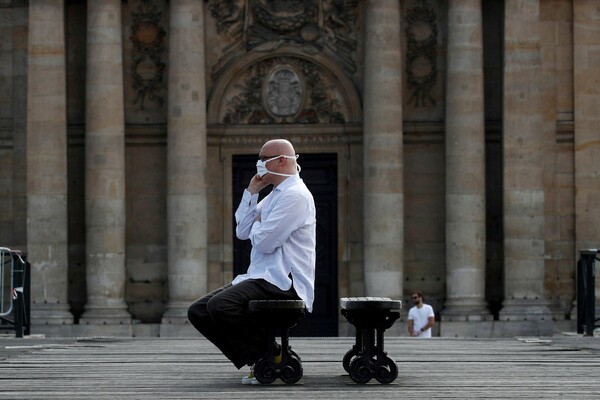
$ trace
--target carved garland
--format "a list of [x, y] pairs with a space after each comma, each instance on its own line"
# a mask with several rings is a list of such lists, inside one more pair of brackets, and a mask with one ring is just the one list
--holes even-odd
[[406, 67], [408, 88], [412, 94], [407, 103], [413, 103], [417, 107], [426, 107], [428, 102], [433, 105], [437, 104], [430, 92], [436, 83], [437, 79], [437, 39], [438, 31], [435, 10], [424, 0], [417, 0], [416, 4], [407, 11], [407, 25], [406, 29], [407, 41], [407, 57]]
[[[345, 123], [345, 118], [336, 99], [330, 99], [321, 78], [323, 71], [315, 65], [305, 60], [291, 57], [276, 57], [259, 62], [250, 67], [245, 78], [235, 86], [241, 89], [240, 93], [228, 100], [228, 107], [222, 122], [229, 124], [255, 124], [292, 123], [303, 124], [326, 123]], [[290, 99], [295, 96], [307, 97], [305, 100], [297, 99], [298, 103], [304, 105], [298, 111], [288, 115], [270, 110], [268, 104], [270, 100], [263, 98], [270, 93], [269, 88], [265, 88], [265, 83], [269, 84], [268, 77], [275, 75], [274, 71], [280, 71], [287, 69], [291, 72], [285, 75], [292, 77], [296, 73], [298, 82], [294, 85], [293, 80], [288, 95]]]
[[162, 13], [155, 4], [151, 4], [151, 0], [141, 0], [137, 8], [137, 12], [132, 12], [132, 22], [130, 39], [133, 45], [132, 54], [132, 68], [133, 88], [138, 92], [134, 104], [139, 104], [143, 111], [145, 99], [158, 103], [162, 107], [164, 103], [163, 87], [166, 64], [162, 61], [165, 45], [164, 40], [166, 33], [160, 22]]

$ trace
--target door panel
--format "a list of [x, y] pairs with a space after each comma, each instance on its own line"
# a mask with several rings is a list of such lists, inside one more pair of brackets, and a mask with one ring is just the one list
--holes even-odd
[[[338, 314], [338, 297], [337, 244], [337, 154], [302, 154], [298, 160], [302, 168], [301, 176], [314, 197], [317, 210], [317, 242], [315, 292], [315, 299], [313, 312], [305, 317], [290, 334], [297, 336], [337, 336]], [[255, 172], [256, 155], [234, 155], [233, 160], [233, 214], [239, 203], [243, 192]], [[238, 240], [234, 235], [234, 276], [246, 272], [250, 259], [251, 242]], [[264, 189], [259, 196], [259, 201], [270, 192], [271, 187]]]

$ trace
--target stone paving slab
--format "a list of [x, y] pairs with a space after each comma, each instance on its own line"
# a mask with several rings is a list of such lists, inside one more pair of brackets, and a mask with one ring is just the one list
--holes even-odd
[[386, 351], [398, 364], [399, 376], [392, 384], [383, 385], [373, 381], [365, 385], [356, 385], [346, 374], [340, 361], [352, 345], [354, 338], [291, 338], [292, 347], [303, 359], [304, 377], [295, 385], [276, 384], [257, 386], [242, 386], [239, 380], [246, 371], [238, 371], [208, 342], [201, 338], [124, 338], [100, 337], [78, 338], [0, 338], [0, 399], [294, 399], [393, 399], [462, 398], [494, 399], [515, 398], [546, 399], [554, 398], [573, 399], [600, 398], [600, 338], [566, 337], [498, 339], [434, 338], [428, 340], [399, 337], [386, 338]]

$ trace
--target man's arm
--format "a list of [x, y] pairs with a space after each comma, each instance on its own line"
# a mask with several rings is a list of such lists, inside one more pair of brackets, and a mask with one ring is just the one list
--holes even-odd
[[258, 221], [254, 222], [251, 229], [250, 238], [253, 248], [263, 253], [271, 253], [288, 239], [290, 235], [304, 223], [304, 217], [308, 212], [308, 203], [306, 199], [298, 195], [290, 195], [282, 194], [273, 208], [270, 212], [266, 220]]
[[241, 240], [245, 240], [249, 238], [251, 231], [252, 225], [257, 219], [260, 219], [261, 204], [257, 205], [259, 192], [268, 185], [258, 174], [253, 176], [249, 183], [248, 188], [244, 191], [242, 199], [235, 214], [236, 222], [236, 236]]
[[428, 329], [434, 326], [435, 322], [435, 317], [430, 317], [432, 316], [428, 317], [428, 323], [424, 326], [421, 329], [419, 333], [424, 332]]
[[423, 332], [432, 327], [435, 325], [435, 315], [432, 307], [430, 306], [428, 306], [428, 322], [425, 326], [421, 328], [421, 332]]
[[251, 194], [248, 190], [244, 190], [242, 199], [235, 213], [236, 224], [236, 235], [238, 239], [245, 240], [249, 238], [252, 226], [257, 216], [260, 212], [260, 208], [257, 206], [258, 194]]
[[408, 331], [410, 335], [410, 336], [414, 336], [414, 321], [413, 319], [409, 319], [408, 322]]

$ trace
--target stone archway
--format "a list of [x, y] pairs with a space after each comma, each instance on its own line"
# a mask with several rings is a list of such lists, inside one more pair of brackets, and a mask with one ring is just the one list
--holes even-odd
[[[275, 53], [250, 52], [235, 62], [219, 76], [210, 94], [207, 114], [208, 124], [249, 125], [276, 124], [337, 124], [361, 122], [361, 104], [357, 90], [342, 68], [334, 61], [322, 54], [315, 54], [309, 57], [303, 52], [294, 47], [283, 46]], [[300, 107], [291, 114], [279, 114], [269, 107], [268, 97], [273, 85], [277, 91], [277, 71], [286, 71], [296, 83], [295, 89], [288, 93], [290, 102], [295, 102], [291, 97], [300, 96], [297, 102]]]

